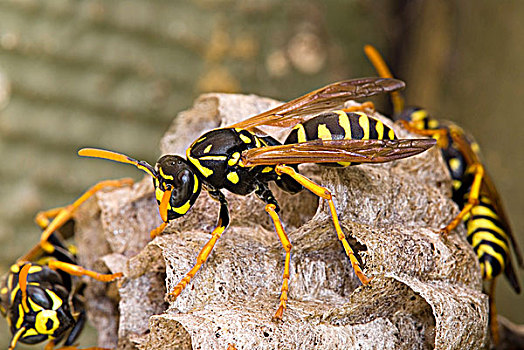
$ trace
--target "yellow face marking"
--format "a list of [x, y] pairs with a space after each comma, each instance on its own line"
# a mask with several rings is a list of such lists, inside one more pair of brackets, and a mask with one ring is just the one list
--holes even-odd
[[341, 111], [336, 111], [336, 112], [339, 116], [338, 122], [341, 127], [343, 128], [344, 132], [344, 139], [352, 139], [351, 128], [348, 115], [345, 112]]
[[10, 288], [8, 289], [12, 289], [13, 287], [13, 282], [14, 276], [13, 274], [9, 274], [8, 276], [7, 285]]
[[217, 155], [213, 156], [212, 155], [208, 156], [203, 156], [198, 159], [203, 160], [208, 160], [219, 161], [223, 161], [227, 159], [227, 156], [223, 156]]
[[162, 190], [158, 187], [156, 187], [155, 194], [157, 200], [160, 202], [163, 197], [164, 191]]
[[231, 183], [236, 184], [239, 182], [239, 177], [237, 173], [235, 172], [229, 172], [226, 177]]
[[[36, 315], [35, 322], [35, 327], [36, 331], [40, 334], [51, 334], [59, 327], [59, 322], [56, 311], [52, 310], [43, 310]], [[51, 328], [47, 328], [49, 319], [52, 323]]]
[[203, 152], [205, 153], [209, 153], [212, 148], [213, 144], [209, 144], [204, 150]]
[[388, 133], [388, 136], [390, 140], [394, 140], [395, 138], [395, 134], [393, 130], [394, 129], [390, 129]]
[[213, 174], [213, 171], [211, 169], [207, 168], [200, 164], [199, 160], [191, 157], [188, 157], [188, 159], [199, 171], [204, 177], [208, 177]]
[[363, 139], [369, 139], [370, 130], [369, 129], [370, 125], [369, 124], [369, 119], [366, 115], [359, 113], [357, 113], [361, 115], [360, 116], [358, 120], [360, 126], [362, 127], [364, 134], [362, 138]]
[[30, 298], [28, 298], [29, 305], [33, 311], [37, 312], [43, 310], [43, 307], [37, 304]]
[[198, 189], [199, 182], [198, 178], [194, 173], [194, 184], [193, 193], [197, 193]]
[[18, 284], [12, 289], [10, 297], [11, 303], [13, 303], [17, 293], [18, 292], [20, 288], [19, 289], [19, 284]]
[[330, 130], [328, 129], [326, 124], [319, 124], [317, 130], [318, 134], [318, 138], [322, 139], [323, 140], [331, 140], [332, 138], [332, 136]]
[[243, 134], [239, 134], [240, 139], [245, 143], [248, 144], [252, 142], [251, 138], [250, 138], [247, 136]]
[[304, 126], [302, 124], [298, 124], [293, 128], [296, 129], [297, 129], [297, 135], [298, 143], [306, 142], [307, 140]]
[[162, 178], [172, 180], [174, 180], [174, 177], [172, 175], [168, 175], [164, 173], [162, 168], [160, 166], [158, 170]]
[[228, 161], [228, 165], [231, 166], [233, 166], [238, 163], [238, 161], [240, 158], [240, 154], [239, 152], [235, 152]]
[[63, 302], [61, 298], [52, 291], [48, 289], [46, 289], [46, 292], [52, 300], [53, 302], [52, 309], [55, 310], [56, 310], [62, 306]]
[[32, 336], [40, 334], [33, 328], [28, 329], [23, 335], [22, 338], [23, 338], [27, 337]]
[[171, 209], [174, 211], [179, 214], [185, 214], [190, 209], [191, 205], [189, 199], [186, 203], [179, 207], [173, 208]]
[[267, 173], [273, 171], [273, 168], [268, 166], [266, 166], [262, 171], [262, 173]]
[[429, 119], [428, 124], [428, 128], [431, 129], [436, 129], [439, 127], [439, 123], [438, 120], [434, 119]]
[[29, 268], [28, 273], [28, 274], [35, 273], [42, 271], [42, 267], [37, 265], [33, 265]]
[[458, 171], [461, 165], [461, 163], [459, 159], [457, 158], [451, 158], [448, 162], [448, 164], [451, 170], [456, 172], [457, 171]]
[[23, 308], [21, 304], [19, 304], [18, 307], [18, 312], [19, 316], [17, 321], [15, 325], [16, 328], [21, 328], [21, 327], [23, 323], [25, 313]]
[[378, 136], [377, 135], [377, 139], [382, 140], [384, 135], [384, 125], [381, 121], [377, 120], [376, 119], [376, 124], [375, 128]]

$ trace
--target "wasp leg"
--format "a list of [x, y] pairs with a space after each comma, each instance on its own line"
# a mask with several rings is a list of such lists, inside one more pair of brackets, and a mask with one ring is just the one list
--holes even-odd
[[282, 319], [284, 309], [286, 309], [286, 303], [288, 298], [288, 294], [290, 273], [290, 253], [292, 246], [284, 230], [280, 219], [278, 215], [275, 210], [276, 208], [274, 204], [267, 204], [265, 207], [266, 212], [269, 214], [273, 222], [278, 236], [286, 253], [285, 258], [285, 263], [283, 277], [283, 282], [281, 290], [280, 303], [278, 308], [274, 316], [275, 319]]
[[212, 237], [210, 239], [201, 250], [197, 257], [197, 262], [190, 271], [186, 273], [185, 277], [179, 282], [169, 294], [176, 299], [182, 291], [206, 261], [214, 246], [223, 233], [229, 225], [229, 214], [227, 201], [224, 196], [219, 190], [208, 192], [212, 198], [220, 202], [220, 210], [217, 225], [211, 233]]
[[479, 201], [479, 197], [480, 191], [482, 185], [482, 181], [484, 174], [484, 167], [480, 163], [476, 163], [471, 165], [471, 169], [474, 173], [474, 179], [470, 191], [468, 195], [468, 200], [460, 212], [447, 226], [440, 230], [441, 234], [447, 234], [459, 225], [462, 221], [464, 216], [469, 213], [474, 206], [478, 205]]
[[[54, 250], [54, 247], [48, 240], [52, 233], [58, 229], [71, 219], [74, 212], [77, 208], [98, 191], [107, 187], [119, 187], [133, 184], [133, 179], [128, 178], [117, 180], [110, 180], [102, 181], [94, 185], [73, 203], [63, 208], [56, 208], [51, 210], [38, 213], [35, 219], [37, 223], [40, 227], [45, 228], [41, 236], [40, 243], [30, 250], [25, 256], [20, 259], [22, 261], [30, 261], [35, 258], [35, 257], [41, 249], [48, 253], [52, 254]], [[51, 222], [48, 221], [53, 218]]]
[[227, 350], [237, 350], [235, 346], [232, 344], [228, 344], [228, 346]]
[[109, 282], [114, 280], [124, 275], [121, 273], [107, 274], [103, 274], [93, 271], [89, 270], [77, 265], [72, 264], [59, 261], [49, 261], [48, 266], [52, 269], [58, 269], [66, 272], [72, 275], [79, 276], [87, 276], [102, 282]]
[[370, 101], [365, 101], [367, 102], [363, 102], [361, 105], [357, 106], [352, 106], [345, 108], [342, 109], [342, 111], [347, 112], [353, 112], [358, 111], [362, 112], [369, 111], [375, 112], [376, 109], [375, 108], [374, 104]]
[[399, 120], [398, 122], [408, 131], [415, 134], [432, 137], [436, 139], [439, 148], [448, 148], [448, 130], [444, 128], [430, 129], [422, 129], [418, 128], [411, 123], [405, 120]]
[[343, 244], [346, 254], [350, 260], [355, 273], [364, 286], [372, 280], [366, 276], [361, 269], [358, 261], [356, 258], [354, 253], [346, 239], [344, 234], [340, 226], [338, 218], [331, 194], [327, 189], [315, 183], [297, 172], [291, 167], [283, 165], [277, 165], [275, 168], [275, 172], [280, 175], [282, 173], [288, 174], [290, 176], [314, 194], [327, 200], [328, 202], [332, 218], [338, 238]]
[[259, 184], [257, 189], [255, 192], [258, 197], [266, 203], [265, 210], [270, 216], [274, 224], [275, 230], [285, 251], [285, 263], [283, 277], [283, 282], [281, 290], [280, 303], [278, 308], [274, 316], [275, 319], [282, 319], [284, 309], [286, 309], [286, 304], [288, 297], [290, 270], [290, 254], [292, 245], [283, 228], [282, 223], [277, 213], [279, 210], [278, 203], [267, 186], [263, 184]]

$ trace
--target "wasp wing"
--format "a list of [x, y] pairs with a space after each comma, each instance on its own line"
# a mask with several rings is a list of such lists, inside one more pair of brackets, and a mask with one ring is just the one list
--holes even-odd
[[398, 90], [405, 88], [405, 83], [399, 80], [375, 77], [369, 78], [362, 78], [343, 81], [331, 84], [290, 101], [268, 111], [262, 113], [230, 126], [232, 128], [239, 128], [251, 130], [258, 126], [265, 125], [281, 127], [292, 127], [306, 120], [308, 116], [328, 110], [333, 110], [342, 107], [344, 102], [351, 99], [357, 99]]
[[311, 163], [329, 163], [344, 162], [377, 163], [386, 162], [412, 156], [422, 152], [430, 148], [436, 144], [436, 140], [432, 139], [375, 140], [377, 139], [357, 140], [353, 139], [345, 140], [324, 140], [318, 139], [299, 143], [255, 148], [247, 150], [242, 153], [242, 162], [246, 166]]

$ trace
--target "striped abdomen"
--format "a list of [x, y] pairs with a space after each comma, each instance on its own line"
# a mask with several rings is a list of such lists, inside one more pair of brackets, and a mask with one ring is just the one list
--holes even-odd
[[[390, 140], [397, 139], [393, 130], [378, 120], [370, 117], [364, 113], [360, 112], [354, 112], [334, 111], [328, 113], [322, 114], [315, 117], [295, 126], [284, 143], [286, 144], [299, 143], [318, 139], [327, 140], [360, 139], [383, 139]], [[339, 165], [346, 166], [351, 165], [351, 162], [340, 162]]]
[[498, 276], [504, 271], [510, 282], [516, 290], [520, 290], [510, 259], [510, 249], [509, 245], [510, 239], [503, 226], [489, 199], [485, 196], [481, 195], [479, 198], [479, 204], [473, 207], [470, 213], [464, 217], [468, 235], [468, 240], [477, 254], [480, 264], [483, 279], [490, 280]]

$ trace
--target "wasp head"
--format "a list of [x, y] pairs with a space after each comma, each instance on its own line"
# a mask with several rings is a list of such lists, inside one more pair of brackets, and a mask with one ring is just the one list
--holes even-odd
[[164, 155], [157, 162], [155, 169], [157, 177], [153, 179], [156, 190], [156, 200], [160, 204], [166, 190], [171, 190], [171, 194], [168, 207], [168, 221], [182, 216], [187, 213], [198, 197], [201, 190], [201, 184], [192, 165], [183, 158], [176, 155]]

